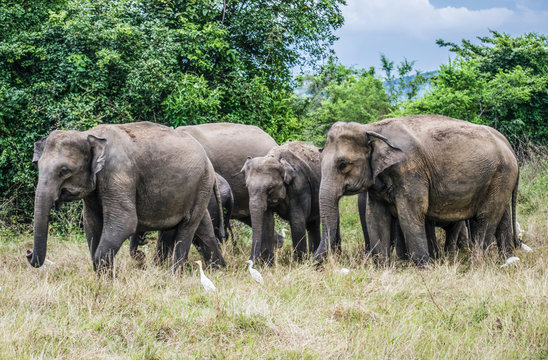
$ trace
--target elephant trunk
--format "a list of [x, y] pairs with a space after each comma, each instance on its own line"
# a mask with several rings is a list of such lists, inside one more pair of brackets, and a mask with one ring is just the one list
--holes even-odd
[[319, 196], [320, 215], [322, 226], [322, 236], [320, 244], [314, 255], [314, 261], [321, 262], [330, 250], [337, 236], [339, 212], [339, 201], [341, 194], [334, 189], [331, 188], [327, 182], [322, 179]]
[[34, 220], [34, 247], [33, 251], [28, 250], [26, 255], [29, 262], [33, 267], [39, 267], [43, 265], [45, 260], [47, 248], [48, 227], [49, 221], [49, 214], [54, 202], [54, 196], [52, 196], [53, 192], [46, 190], [43, 184], [40, 182], [35, 195]]
[[250, 205], [250, 211], [252, 227], [252, 246], [250, 260], [256, 261], [256, 260], [261, 254], [264, 246], [269, 246], [269, 241], [268, 236], [272, 237], [274, 233], [273, 220], [268, 219], [268, 215], [273, 216], [272, 212], [267, 209], [266, 199], [263, 201], [258, 201], [255, 199], [249, 201], [254, 203]]

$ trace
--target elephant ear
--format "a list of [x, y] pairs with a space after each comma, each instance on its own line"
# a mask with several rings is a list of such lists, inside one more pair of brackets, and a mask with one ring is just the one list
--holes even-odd
[[91, 149], [92, 156], [91, 167], [91, 175], [93, 186], [95, 186], [96, 180], [96, 175], [104, 168], [106, 159], [106, 149], [107, 139], [94, 136], [90, 134], [87, 139], [90, 145]]
[[366, 135], [368, 139], [368, 143], [372, 146], [371, 163], [371, 167], [373, 179], [376, 179], [378, 175], [390, 167], [405, 160], [406, 156], [401, 148], [393, 144], [385, 137], [377, 133], [370, 131], [366, 131]]
[[280, 162], [282, 166], [283, 172], [283, 180], [285, 184], [289, 184], [292, 182], [296, 175], [296, 169], [288, 162], [284, 159], [280, 159]]
[[46, 136], [35, 142], [34, 147], [33, 159], [32, 161], [36, 168], [38, 162], [41, 157], [44, 150], [45, 144], [46, 144], [47, 136]]
[[236, 175], [239, 174], [243, 174], [245, 178], [248, 168], [248, 163], [252, 158], [251, 156], [247, 156], [247, 158], [244, 164], [241, 169]]

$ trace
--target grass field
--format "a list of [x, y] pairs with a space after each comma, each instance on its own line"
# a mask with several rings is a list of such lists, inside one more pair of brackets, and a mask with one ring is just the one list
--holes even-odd
[[[548, 161], [544, 160], [523, 167], [518, 211], [520, 224], [526, 231], [524, 241], [535, 250], [530, 253], [516, 252], [521, 259], [517, 266], [500, 268], [501, 261], [493, 251], [484, 258], [472, 260], [468, 253], [435, 261], [427, 270], [419, 270], [408, 263], [396, 261], [387, 269], [376, 268], [365, 256], [355, 197], [343, 198], [343, 254], [330, 259], [322, 270], [315, 269], [309, 262], [296, 263], [291, 260], [290, 240], [278, 253], [275, 267], [260, 268], [266, 284], [262, 287], [251, 280], [245, 265], [250, 247], [250, 229], [236, 226], [239, 247], [223, 246], [228, 266], [224, 270], [206, 272], [219, 289], [215, 294], [205, 293], [201, 286], [196, 265], [191, 261], [181, 275], [173, 276], [167, 268], [152, 265], [153, 242], [144, 250], [148, 257], [143, 268], [130, 259], [127, 243], [115, 258], [116, 275], [113, 280], [97, 278], [93, 271], [84, 237], [80, 234], [50, 236], [47, 257], [56, 264], [33, 270], [23, 254], [32, 247], [32, 234], [11, 234], [5, 229], [1, 230], [0, 260], [0, 359], [40, 358], [83, 359], [259, 358], [267, 359], [548, 359]], [[340, 273], [342, 266], [350, 269], [348, 276]], [[199, 259], [193, 249], [190, 260]]]

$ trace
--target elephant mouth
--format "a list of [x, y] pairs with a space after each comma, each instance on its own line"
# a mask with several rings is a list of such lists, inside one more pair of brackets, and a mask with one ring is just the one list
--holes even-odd
[[361, 187], [351, 186], [348, 183], [344, 188], [343, 195], [355, 195], [360, 193], [364, 191], [360, 189], [362, 188]]
[[81, 194], [79, 193], [71, 192], [65, 188], [62, 188], [59, 196], [57, 200], [55, 200], [54, 205], [55, 205], [55, 209], [58, 210], [60, 206], [64, 203], [81, 199]]

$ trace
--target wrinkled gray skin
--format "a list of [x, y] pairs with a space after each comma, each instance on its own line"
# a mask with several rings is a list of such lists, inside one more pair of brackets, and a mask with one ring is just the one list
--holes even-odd
[[232, 210], [234, 206], [234, 199], [232, 191], [228, 182], [220, 174], [216, 173], [216, 181], [220, 194], [221, 207], [218, 206], [217, 199], [213, 196], [209, 199], [208, 210], [211, 217], [216, 238], [222, 242], [229, 239], [229, 233], [232, 237], [232, 230], [230, 224], [230, 219], [232, 214]]
[[175, 131], [185, 132], [191, 135], [202, 145], [216, 172], [222, 176], [228, 183], [233, 193], [234, 201], [234, 206], [231, 217], [250, 224], [249, 197], [244, 176], [240, 171], [249, 157], [255, 157], [267, 155], [268, 151], [277, 145], [273, 138], [256, 126], [227, 123], [212, 123], [198, 125], [178, 127]]
[[320, 190], [320, 211], [324, 231], [320, 245], [315, 254], [315, 261], [321, 261], [329, 249], [337, 229], [338, 203], [341, 196], [368, 191], [369, 199], [367, 209], [368, 214], [381, 221], [367, 223], [372, 254], [382, 263], [387, 263], [390, 246], [390, 216], [397, 217], [404, 237], [408, 254], [416, 264], [422, 265], [430, 261], [425, 225], [427, 220], [437, 223], [448, 223], [470, 219], [472, 240], [481, 247], [492, 242], [511, 198], [513, 220], [510, 226], [505, 226], [505, 232], [511, 231], [511, 237], [515, 239], [515, 194], [517, 190], [519, 169], [516, 157], [506, 139], [494, 129], [438, 115], [418, 115], [408, 117], [388, 119], [373, 124], [335, 123], [328, 132], [327, 139], [322, 155], [322, 180]]
[[[266, 155], [268, 151], [277, 145], [272, 137], [256, 126], [228, 123], [213, 123], [178, 127], [176, 131], [183, 131], [194, 137], [204, 148], [217, 173], [226, 179], [233, 193], [234, 205], [231, 218], [239, 220], [252, 227], [249, 205], [249, 196], [244, 176], [240, 171], [249, 157], [257, 157]], [[276, 237], [279, 248], [283, 243], [283, 238], [277, 233]]]
[[[175, 131], [187, 133], [192, 136], [202, 145], [216, 172], [222, 176], [228, 183], [232, 191], [234, 204], [231, 218], [239, 220], [252, 227], [249, 206], [249, 197], [244, 176], [240, 171], [248, 158], [267, 155], [268, 151], [277, 145], [273, 138], [256, 126], [228, 123], [211, 123], [205, 124], [178, 127]], [[164, 254], [172, 248], [172, 232], [167, 232], [159, 235], [157, 246], [165, 249], [160, 253]], [[280, 247], [283, 243], [283, 238], [277, 233], [276, 238]]]
[[[456, 252], [457, 246], [461, 249], [465, 249], [469, 248], [470, 244], [468, 232], [469, 228], [466, 221], [459, 221], [454, 223], [444, 224], [434, 224], [430, 221], [426, 221], [425, 227], [428, 244], [429, 257], [438, 258], [441, 254], [435, 232], [435, 226], [440, 226], [446, 233], [446, 239], [444, 247], [444, 252]], [[396, 248], [396, 252], [399, 258], [403, 260], [408, 260], [408, 255], [407, 250], [401, 229], [398, 221], [396, 217], [390, 215], [390, 238], [391, 248]], [[367, 192], [358, 194], [358, 205], [360, 221], [365, 242], [365, 247], [367, 252], [371, 252], [370, 240], [367, 231], [367, 221], [380, 221], [372, 217], [366, 218], [367, 208]]]
[[[215, 237], [222, 242], [224, 239], [228, 239], [229, 230], [232, 235], [232, 230], [229, 221], [233, 206], [233, 197], [232, 192], [228, 183], [223, 177], [216, 173], [216, 182], [208, 204], [208, 210], [212, 223]], [[130, 244], [129, 248], [131, 257], [139, 261], [143, 261], [146, 255], [140, 250], [138, 250], [138, 246], [143, 244], [145, 234], [135, 234], [130, 237]], [[155, 260], [159, 262], [166, 259], [170, 256], [173, 249], [173, 244], [169, 245], [170, 252], [164, 254], [164, 245], [157, 243], [158, 248]], [[209, 252], [207, 246], [204, 247], [199, 237], [195, 237], [193, 242], [202, 252], [204, 259], [209, 258]], [[163, 242], [169, 236], [159, 234]], [[173, 238], [175, 232], [171, 231], [169, 238]], [[158, 256], [158, 252], [162, 252], [163, 256]], [[224, 210], [226, 210], [221, 218], [220, 215]]]
[[260, 257], [268, 264], [272, 264], [274, 256], [274, 212], [290, 223], [294, 249], [298, 258], [302, 258], [308, 251], [315, 251], [321, 239], [320, 230], [319, 205], [320, 167], [319, 151], [315, 146], [299, 141], [295, 141], [273, 148], [265, 156], [248, 159], [242, 169], [249, 194], [249, 204], [253, 233], [250, 260], [256, 261]]
[[95, 271], [111, 273], [114, 257], [125, 239], [132, 234], [151, 230], [176, 229], [176, 244], [174, 254], [174, 268], [180, 266], [187, 257], [191, 241], [195, 233], [199, 233], [219, 265], [225, 264], [215, 239], [207, 207], [215, 179], [213, 168], [200, 144], [191, 137], [164, 126], [146, 122], [118, 125], [101, 125], [87, 131], [54, 131], [48, 136], [35, 144], [34, 161], [38, 163], [39, 176], [35, 199], [34, 250], [27, 254], [30, 264], [37, 268], [45, 262], [49, 213], [52, 205], [84, 199], [84, 227]]

